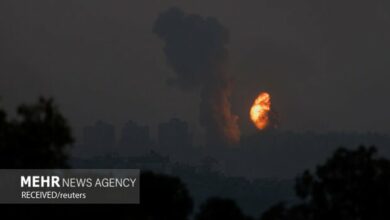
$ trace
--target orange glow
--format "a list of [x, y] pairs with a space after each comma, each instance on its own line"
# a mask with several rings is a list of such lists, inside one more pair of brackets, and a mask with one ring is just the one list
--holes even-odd
[[269, 119], [268, 114], [271, 108], [271, 102], [270, 100], [271, 98], [268, 92], [261, 92], [257, 97], [252, 106], [250, 110], [250, 117], [256, 127], [261, 130], [265, 128], [268, 124]]

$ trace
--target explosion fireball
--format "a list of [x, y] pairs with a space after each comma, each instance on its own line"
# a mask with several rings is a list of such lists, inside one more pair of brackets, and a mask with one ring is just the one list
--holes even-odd
[[258, 95], [253, 104], [250, 110], [250, 117], [252, 121], [257, 128], [261, 130], [267, 127], [269, 121], [269, 117], [268, 114], [271, 109], [271, 102], [270, 100], [271, 98], [268, 92], [263, 92]]

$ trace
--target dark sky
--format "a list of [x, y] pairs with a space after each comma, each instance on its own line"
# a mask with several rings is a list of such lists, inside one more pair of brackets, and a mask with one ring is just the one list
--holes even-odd
[[249, 106], [256, 95], [263, 90], [271, 93], [273, 106], [279, 112], [282, 129], [302, 130], [375, 131], [390, 133], [389, 73], [390, 69], [390, 3], [384, 0], [334, 0], [322, 1], [302, 0], [267, 0], [235, 1], [231, 0], [191, 1], [137, 1], [119, 0], [113, 1], [91, 0], [56, 1], [2, 0], [0, 4], [0, 95], [4, 106], [10, 110], [20, 103], [33, 101], [40, 95], [52, 96], [56, 99], [61, 109], [70, 120], [76, 131], [100, 118], [119, 126], [129, 119], [150, 125], [153, 131], [158, 123], [175, 115], [190, 122], [192, 129], [199, 133], [198, 117], [199, 91], [184, 92], [166, 85], [166, 80], [174, 73], [166, 64], [162, 49], [163, 43], [152, 31], [153, 25], [160, 12], [176, 5], [186, 12], [215, 17], [230, 31], [229, 51], [230, 55], [229, 73], [236, 79], [232, 99], [233, 111], [239, 115], [242, 133], [255, 132], [248, 118]]

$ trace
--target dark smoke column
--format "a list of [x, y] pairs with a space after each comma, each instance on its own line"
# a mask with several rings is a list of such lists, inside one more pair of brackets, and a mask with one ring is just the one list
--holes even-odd
[[153, 31], [165, 42], [164, 50], [168, 63], [175, 72], [177, 77], [168, 80], [169, 85], [178, 87], [183, 90], [188, 90], [200, 87], [201, 91], [200, 116], [200, 124], [206, 129], [207, 140], [208, 144], [217, 146], [234, 144], [238, 142], [240, 137], [240, 132], [237, 123], [238, 117], [231, 112], [231, 105], [229, 100], [232, 88], [232, 80], [228, 75], [226, 70], [228, 57], [228, 53], [225, 47], [229, 40], [228, 30], [219, 23], [217, 19], [211, 17], [203, 18], [198, 15], [186, 14], [179, 9], [174, 7], [160, 14], [154, 25]]

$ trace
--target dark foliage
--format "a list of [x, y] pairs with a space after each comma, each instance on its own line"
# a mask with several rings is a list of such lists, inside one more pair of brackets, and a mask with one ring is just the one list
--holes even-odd
[[193, 208], [193, 202], [186, 187], [179, 178], [161, 174], [155, 174], [151, 172], [146, 172], [141, 174], [141, 178], [140, 205], [130, 206], [128, 215], [135, 219], [156, 219], [179, 220], [187, 219]]
[[18, 117], [13, 120], [7, 120], [6, 115], [4, 111], [0, 111], [0, 168], [66, 168], [67, 166], [67, 148], [73, 141], [71, 130], [66, 121], [55, 105], [52, 99], [39, 98], [38, 103], [30, 105], [21, 105], [17, 110]]
[[90, 218], [94, 216], [113, 218], [144, 220], [187, 220], [193, 208], [192, 200], [185, 186], [178, 178], [149, 172], [141, 173], [141, 203], [136, 205], [132, 204], [103, 204], [85, 205], [79, 204], [63, 205], [3, 205], [6, 214], [17, 218], [32, 218], [53, 217], [53, 213], [58, 214], [63, 218], [74, 218], [76, 215], [81, 217], [85, 216]]
[[229, 199], [217, 198], [209, 198], [205, 203], [201, 205], [199, 213], [196, 215], [195, 219], [198, 220], [212, 220], [216, 219], [233, 220], [247, 220], [251, 219], [243, 214], [239, 207], [237, 205], [234, 200]]
[[311, 219], [320, 220], [324, 219], [363, 220], [375, 220], [390, 219], [390, 161], [388, 160], [376, 157], [376, 149], [373, 147], [367, 148], [363, 146], [356, 150], [349, 150], [342, 148], [338, 149], [330, 159], [323, 165], [317, 167], [315, 175], [306, 170], [297, 180], [296, 185], [296, 193], [302, 199], [302, 203], [288, 208], [281, 204], [276, 205], [267, 211], [262, 217], [263, 220], [300, 219]]

